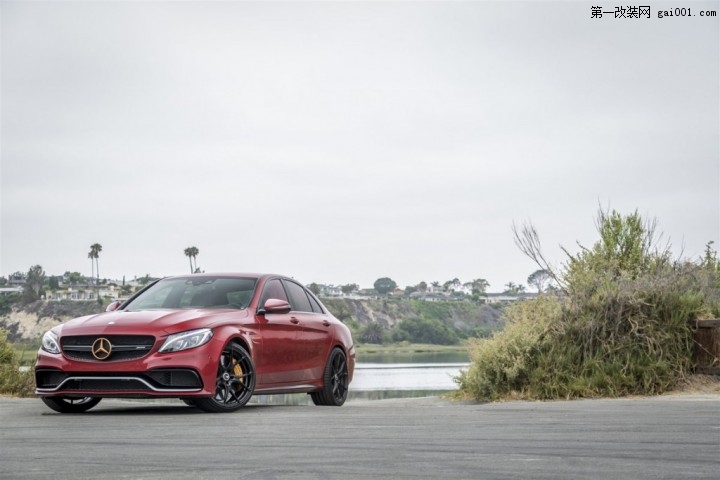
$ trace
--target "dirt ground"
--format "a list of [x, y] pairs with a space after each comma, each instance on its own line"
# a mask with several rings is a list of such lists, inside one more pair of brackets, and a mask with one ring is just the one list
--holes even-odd
[[680, 386], [678, 389], [667, 393], [667, 395], [690, 394], [716, 394], [720, 395], [720, 376], [712, 375], [692, 375], [687, 378]]

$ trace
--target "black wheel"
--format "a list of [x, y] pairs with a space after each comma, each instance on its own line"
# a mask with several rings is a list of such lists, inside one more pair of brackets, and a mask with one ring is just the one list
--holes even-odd
[[96, 406], [101, 400], [101, 398], [95, 397], [83, 397], [79, 398], [67, 397], [41, 397], [41, 400], [50, 408], [61, 413], [82, 413]]
[[331, 354], [325, 369], [324, 376], [324, 385], [322, 390], [317, 392], [311, 393], [312, 400], [315, 405], [324, 406], [341, 406], [345, 403], [348, 393], [348, 369], [345, 355], [342, 350], [335, 348]]
[[254, 365], [250, 356], [244, 348], [232, 342], [223, 350], [219, 359], [215, 393], [213, 397], [193, 399], [193, 403], [199, 408], [208, 412], [229, 412], [234, 411], [245, 405], [252, 397], [255, 385], [255, 374]]

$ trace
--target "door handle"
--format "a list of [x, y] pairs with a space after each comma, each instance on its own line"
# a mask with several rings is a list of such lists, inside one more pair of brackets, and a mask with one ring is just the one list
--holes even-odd
[[322, 321], [323, 325], [327, 327], [330, 326], [330, 322], [326, 319]]
[[295, 324], [299, 324], [301, 322], [295, 317], [291, 317], [290, 320], [291, 323]]

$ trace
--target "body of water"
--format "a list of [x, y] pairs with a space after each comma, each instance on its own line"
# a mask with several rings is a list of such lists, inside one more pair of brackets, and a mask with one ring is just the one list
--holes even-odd
[[357, 363], [353, 381], [350, 386], [351, 391], [406, 390], [425, 390], [444, 391], [457, 389], [457, 385], [453, 380], [459, 373], [462, 368], [466, 368], [469, 363]]
[[461, 371], [469, 366], [469, 355], [464, 351], [443, 352], [408, 352], [400, 354], [376, 353], [372, 354], [364, 353], [358, 356], [353, 380], [350, 385], [349, 400], [362, 399], [370, 400], [394, 398], [419, 397], [439, 395], [457, 389], [457, 385], [453, 380]]
[[[421, 363], [367, 363], [361, 362], [356, 364], [353, 380], [349, 388], [348, 401], [359, 400], [377, 400], [397, 398], [409, 398], [441, 395], [450, 391], [457, 389], [457, 385], [453, 380], [463, 368], [467, 368], [469, 362]], [[285, 394], [281, 395], [254, 396], [249, 403], [266, 404], [303, 405], [312, 405], [309, 395], [303, 394]]]

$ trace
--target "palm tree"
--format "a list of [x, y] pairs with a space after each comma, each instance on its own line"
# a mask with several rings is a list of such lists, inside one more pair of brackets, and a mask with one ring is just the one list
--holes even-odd
[[[199, 253], [199, 249], [193, 246], [185, 249], [184, 254], [189, 258], [190, 264], [190, 269], [191, 273], [197, 272], [197, 265], [196, 258]], [[193, 266], [193, 260], [196, 261]]]
[[91, 261], [91, 278], [95, 279], [95, 267], [94, 258], [95, 252], [91, 249], [92, 250], [88, 253], [88, 257]]
[[99, 254], [102, 250], [102, 244], [96, 243], [90, 246], [91, 249], [87, 257], [91, 259], [91, 264], [94, 262], [95, 267], [93, 271], [96, 281], [95, 280], [96, 286], [99, 282]]

